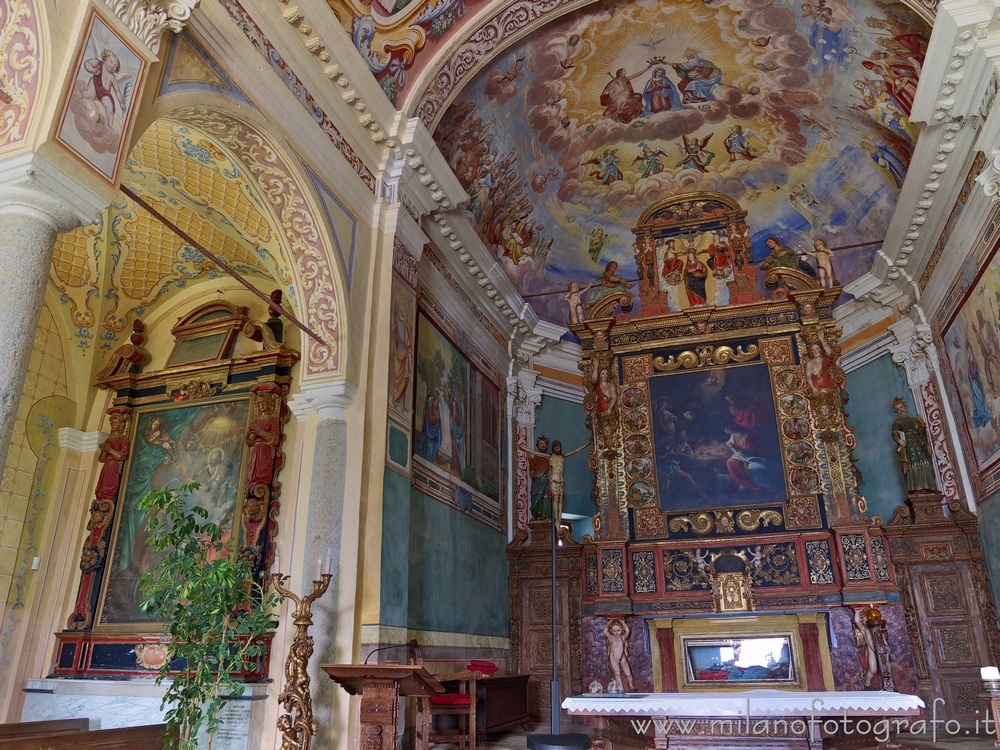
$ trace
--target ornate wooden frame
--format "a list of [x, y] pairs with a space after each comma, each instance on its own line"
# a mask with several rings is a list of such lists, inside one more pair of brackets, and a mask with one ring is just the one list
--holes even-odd
[[[91, 507], [80, 565], [82, 573], [75, 604], [64, 631], [59, 632], [54, 674], [92, 677], [149, 673], [150, 668], [134, 655], [137, 644], [154, 644], [162, 632], [152, 623], [144, 628], [131, 628], [130, 634], [95, 627], [95, 611], [108, 577], [106, 569], [110, 559], [110, 534], [121, 507], [122, 487], [121, 476], [135, 433], [126, 425], [136, 411], [181, 403], [210, 405], [224, 400], [246, 399], [250, 402], [245, 441], [247, 447], [240, 484], [242, 500], [238, 523], [242, 546], [255, 557], [258, 572], [266, 569], [272, 559], [281, 487], [277, 477], [284, 463], [282, 428], [289, 416], [286, 398], [291, 380], [291, 370], [300, 357], [298, 352], [270, 342], [261, 350], [241, 357], [229, 357], [231, 343], [246, 320], [246, 310], [215, 301], [202, 306], [186, 316], [175, 330], [191, 338], [195, 332], [183, 322], [198, 321], [205, 313], [216, 310], [226, 313], [213, 325], [193, 327], [213, 335], [222, 329], [228, 342], [215, 359], [146, 373], [140, 367], [148, 358], [142, 348], [144, 341], [143, 326], [137, 325], [130, 342], [114, 354], [110, 365], [102, 372], [97, 386], [115, 393], [109, 413], [113, 436], [101, 444], [102, 471]], [[266, 659], [258, 667], [261, 671], [250, 676], [266, 676]], [[128, 449], [122, 452], [122, 436], [130, 435]]]

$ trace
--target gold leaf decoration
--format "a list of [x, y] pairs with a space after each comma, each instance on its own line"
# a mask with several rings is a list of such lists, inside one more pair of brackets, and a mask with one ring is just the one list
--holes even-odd
[[679, 516], [670, 520], [669, 525], [669, 530], [674, 533], [684, 530], [689, 530], [700, 535], [705, 535], [711, 533], [714, 528], [715, 523], [713, 517], [706, 513], [700, 513], [694, 516]]
[[759, 347], [755, 344], [750, 344], [745, 349], [742, 345], [734, 349], [729, 346], [721, 346], [717, 347], [707, 346], [697, 347], [695, 351], [686, 350], [677, 355], [671, 355], [665, 358], [661, 356], [654, 358], [653, 365], [656, 370], [669, 372], [684, 368], [688, 369], [727, 364], [732, 361], [743, 362], [756, 358], [759, 353]]
[[780, 525], [783, 519], [780, 512], [773, 510], [743, 510], [737, 516], [737, 524], [741, 530], [748, 532], [756, 530], [759, 526]]

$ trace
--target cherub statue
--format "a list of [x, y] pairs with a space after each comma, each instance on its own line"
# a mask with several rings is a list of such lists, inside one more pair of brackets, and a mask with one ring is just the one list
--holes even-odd
[[583, 322], [587, 305], [583, 301], [583, 294], [591, 288], [594, 282], [592, 281], [581, 289], [578, 281], [573, 281], [569, 284], [567, 292], [563, 298], [569, 305], [570, 309], [570, 323], [577, 326]]
[[603, 631], [607, 640], [608, 656], [609, 664], [613, 678], [626, 692], [634, 692], [635, 688], [632, 673], [628, 659], [629, 653], [629, 643], [630, 629], [624, 619], [616, 618], [608, 621]]

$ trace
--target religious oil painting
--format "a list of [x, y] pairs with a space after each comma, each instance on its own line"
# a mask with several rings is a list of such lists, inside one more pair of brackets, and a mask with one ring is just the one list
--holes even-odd
[[783, 467], [768, 365], [761, 363], [706, 370], [679, 372], [650, 378], [649, 382], [656, 474], [661, 510], [671, 511], [766, 503], [785, 502], [786, 496]]
[[1000, 466], [1000, 253], [995, 251], [976, 282], [970, 286], [965, 300], [943, 334], [949, 363], [961, 404], [965, 427], [981, 477], [990, 488], [1000, 483], [994, 476]]
[[470, 364], [463, 355], [422, 312], [418, 318], [416, 366], [416, 400], [414, 430], [415, 455], [439, 468], [458, 479], [476, 486], [475, 470], [469, 461], [468, 423], [469, 419]]
[[394, 275], [392, 282], [389, 382], [389, 408], [407, 419], [412, 411], [413, 389], [415, 302], [414, 297], [405, 284]]
[[137, 103], [136, 93], [140, 88], [147, 64], [98, 15], [92, 14], [90, 28], [75, 66], [75, 70], [56, 138], [111, 181], [115, 180]]
[[790, 637], [784, 635], [724, 638], [684, 638], [685, 680], [689, 685], [731, 683], [765, 683], [778, 685], [796, 682], [796, 673], [792, 655], [792, 643]]
[[119, 504], [119, 513], [105, 581], [103, 599], [98, 621], [103, 626], [149, 625], [138, 609], [142, 599], [137, 580], [156, 563], [155, 553], [146, 546], [146, 516], [138, 507], [139, 500], [152, 489], [161, 489], [196, 482], [201, 485], [189, 498], [190, 503], [207, 509], [209, 520], [220, 525], [225, 539], [232, 535], [238, 517], [245, 462], [245, 443], [250, 402], [248, 398], [137, 411], [132, 449], [123, 482], [125, 489]]

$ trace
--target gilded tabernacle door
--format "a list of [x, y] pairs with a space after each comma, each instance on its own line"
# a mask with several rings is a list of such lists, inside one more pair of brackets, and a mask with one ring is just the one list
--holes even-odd
[[130, 343], [118, 350], [100, 377], [99, 385], [116, 393], [108, 417], [111, 435], [100, 444], [100, 465], [80, 564], [81, 578], [75, 607], [58, 639], [55, 674], [81, 676], [148, 674], [155, 670], [167, 652], [158, 644], [163, 628], [140, 613], [139, 578], [155, 564], [155, 554], [147, 545], [147, 517], [138, 502], [149, 490], [198, 483], [189, 501], [208, 510], [208, 519], [220, 525], [225, 539], [235, 537], [246, 554], [253, 554], [258, 572], [266, 569], [273, 554], [280, 490], [277, 476], [283, 464], [283, 427], [289, 414], [285, 399], [298, 353], [280, 345], [281, 325], [274, 313], [268, 322], [249, 321], [248, 311], [219, 300], [196, 309], [173, 327], [174, 347], [163, 370], [143, 372], [146, 360], [144, 325], [137, 321]]

